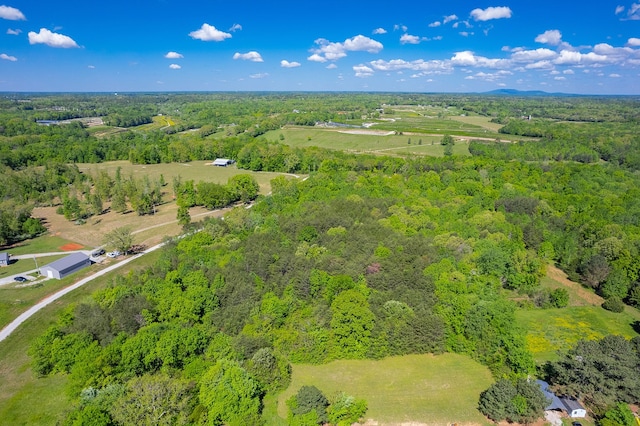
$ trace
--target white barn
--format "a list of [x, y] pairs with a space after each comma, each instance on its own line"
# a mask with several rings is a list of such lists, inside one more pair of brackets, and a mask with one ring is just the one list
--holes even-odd
[[91, 260], [85, 253], [77, 252], [69, 255], [61, 259], [55, 261], [40, 268], [40, 274], [50, 278], [54, 278], [61, 279], [70, 274], [91, 265]]
[[217, 166], [225, 167], [235, 163], [235, 161], [231, 159], [219, 158], [218, 158], [212, 162], [212, 165]]

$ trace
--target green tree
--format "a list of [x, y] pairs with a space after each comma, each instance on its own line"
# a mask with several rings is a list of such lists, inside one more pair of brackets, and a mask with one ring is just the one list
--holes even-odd
[[332, 353], [335, 358], [364, 358], [372, 342], [371, 334], [374, 324], [374, 315], [371, 311], [366, 297], [359, 290], [347, 290], [339, 294], [333, 301], [331, 305], [332, 316], [331, 321], [331, 332], [333, 340], [333, 349]]
[[178, 224], [184, 228], [188, 227], [191, 222], [191, 217], [189, 211], [189, 209], [185, 206], [178, 206], [177, 215]]
[[234, 201], [248, 202], [254, 200], [257, 196], [259, 192], [259, 185], [253, 176], [246, 174], [240, 174], [231, 177], [227, 182], [227, 186], [231, 194]]
[[599, 424], [602, 426], [635, 426], [637, 425], [635, 416], [627, 404], [623, 403], [617, 403], [615, 406], [607, 410], [604, 415], [602, 419], [600, 419]]
[[182, 425], [189, 424], [189, 417], [193, 408], [195, 397], [192, 384], [183, 380], [175, 379], [163, 374], [152, 375], [149, 374], [134, 378], [127, 382], [125, 394], [117, 399], [110, 410], [112, 418], [121, 424], [130, 424], [154, 426], [159, 425]]
[[300, 417], [315, 421], [316, 424], [322, 424], [328, 422], [327, 407], [329, 406], [329, 402], [323, 393], [316, 387], [312, 385], [310, 386], [302, 386], [298, 391], [287, 403], [293, 418]]
[[128, 227], [119, 227], [109, 232], [104, 236], [103, 241], [106, 246], [111, 247], [123, 253], [127, 253], [133, 245], [133, 237], [131, 229]]
[[204, 374], [200, 382], [199, 401], [208, 411], [208, 423], [212, 425], [225, 425], [234, 426], [257, 425], [262, 424], [260, 417], [262, 406], [261, 400], [263, 393], [257, 381], [252, 378], [236, 361], [221, 359]]

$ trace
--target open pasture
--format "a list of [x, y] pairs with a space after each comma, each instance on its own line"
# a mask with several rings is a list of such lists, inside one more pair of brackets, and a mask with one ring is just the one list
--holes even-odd
[[[322, 148], [357, 153], [364, 153], [386, 155], [413, 155], [440, 156], [444, 155], [444, 148], [440, 143], [442, 136], [410, 134], [397, 135], [387, 131], [347, 128], [299, 127], [289, 126], [285, 128], [268, 132], [265, 136], [270, 140], [278, 140], [281, 134], [284, 138], [281, 143], [294, 147], [303, 147], [314, 146]], [[469, 155], [467, 141], [456, 140], [454, 147], [454, 155]]]
[[371, 419], [381, 425], [417, 424], [427, 419], [430, 424], [489, 424], [477, 409], [477, 403], [480, 393], [493, 382], [489, 369], [465, 356], [454, 354], [431, 355], [427, 354], [386, 358], [382, 360], [342, 360], [323, 365], [293, 365], [292, 384], [278, 396], [278, 414], [282, 419], [286, 418], [287, 412], [286, 401], [304, 385], [314, 385], [329, 398], [338, 391], [343, 391], [359, 399], [365, 399], [368, 404], [366, 419]]

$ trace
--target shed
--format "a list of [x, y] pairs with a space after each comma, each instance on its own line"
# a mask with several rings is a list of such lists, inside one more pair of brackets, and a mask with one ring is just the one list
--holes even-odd
[[225, 167], [234, 163], [236, 162], [232, 159], [218, 158], [217, 159], [213, 161], [212, 165], [217, 166]]
[[548, 401], [548, 404], [545, 408], [545, 410], [555, 410], [566, 411], [569, 416], [573, 418], [581, 418], [586, 417], [586, 409], [575, 399], [564, 396], [558, 397], [549, 389], [549, 384], [542, 380], [535, 380]]
[[8, 266], [10, 261], [8, 253], [0, 253], [0, 267], [3, 266]]
[[561, 397], [560, 399], [565, 406], [568, 414], [571, 418], [582, 418], [586, 417], [586, 409], [576, 400], [571, 398], [565, 397]]
[[61, 279], [70, 274], [91, 265], [91, 259], [85, 254], [80, 252], [76, 252], [53, 262], [40, 268], [40, 274], [46, 276], [49, 278], [54, 278]]

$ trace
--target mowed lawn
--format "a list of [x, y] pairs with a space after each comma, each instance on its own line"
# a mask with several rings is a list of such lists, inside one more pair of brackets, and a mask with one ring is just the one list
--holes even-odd
[[392, 357], [381, 360], [342, 360], [323, 365], [294, 365], [291, 385], [278, 396], [278, 414], [283, 420], [287, 415], [286, 401], [304, 385], [314, 385], [328, 397], [339, 391], [343, 391], [357, 398], [366, 400], [368, 404], [367, 418], [375, 421], [380, 425], [398, 425], [402, 423], [413, 422], [433, 425], [466, 424], [490, 424], [477, 409], [477, 403], [481, 392], [494, 382], [487, 368], [465, 356], [454, 354], [431, 355], [427, 354]]

